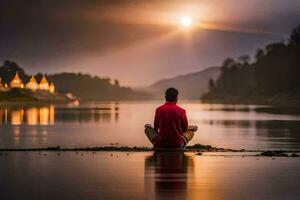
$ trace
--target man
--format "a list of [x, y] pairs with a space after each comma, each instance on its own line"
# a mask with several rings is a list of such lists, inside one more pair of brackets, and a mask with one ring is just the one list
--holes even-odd
[[154, 128], [149, 124], [145, 124], [145, 131], [146, 135], [151, 142], [155, 148], [184, 148], [187, 144], [193, 138], [195, 130], [197, 132], [197, 126], [188, 126], [187, 116], [186, 115], [186, 111], [180, 107], [176, 105], [178, 100], [178, 90], [174, 88], [168, 88], [165, 93], [166, 103], [157, 108], [156, 110], [154, 122]]

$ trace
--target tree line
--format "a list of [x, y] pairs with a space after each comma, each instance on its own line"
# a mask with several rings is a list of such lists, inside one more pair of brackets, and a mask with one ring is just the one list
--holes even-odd
[[261, 49], [257, 50], [254, 61], [250, 62], [250, 56], [244, 55], [236, 59], [230, 58], [225, 59], [221, 67], [221, 74], [217, 80], [210, 79], [209, 84], [209, 92], [203, 95], [203, 99], [208, 99], [221, 98], [230, 96], [234, 97], [265, 96], [284, 95], [288, 97], [300, 97], [300, 26], [294, 29], [290, 35], [288, 41], [284, 42], [283, 41], [270, 44]]

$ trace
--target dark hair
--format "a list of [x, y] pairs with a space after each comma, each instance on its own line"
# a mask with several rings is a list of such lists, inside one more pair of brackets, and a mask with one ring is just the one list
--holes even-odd
[[166, 101], [171, 102], [175, 102], [177, 99], [179, 93], [177, 89], [172, 87], [170, 88], [168, 88], [165, 92], [165, 97]]

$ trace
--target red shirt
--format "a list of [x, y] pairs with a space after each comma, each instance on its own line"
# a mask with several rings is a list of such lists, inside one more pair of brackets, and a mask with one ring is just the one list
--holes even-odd
[[155, 131], [159, 134], [158, 138], [155, 143], [156, 148], [157, 147], [164, 148], [182, 148], [184, 145], [184, 141], [181, 134], [187, 131], [188, 124], [187, 120], [186, 111], [178, 106], [177, 106], [175, 102], [167, 102], [163, 105], [162, 105], [156, 109], [155, 117], [154, 122], [154, 127]]

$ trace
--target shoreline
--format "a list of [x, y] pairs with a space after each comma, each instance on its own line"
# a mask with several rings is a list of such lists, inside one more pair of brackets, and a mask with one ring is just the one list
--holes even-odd
[[214, 95], [209, 96], [205, 96], [201, 97], [201, 102], [203, 103], [216, 104], [223, 104], [244, 105], [258, 105], [264, 106], [285, 107], [295, 107], [300, 108], [300, 97], [290, 97], [278, 95], [278, 96], [259, 95], [255, 96], [240, 96], [230, 95], [226, 94], [228, 95], [224, 95], [212, 96]]
[[[187, 102], [206, 104], [212, 104], [235, 105], [255, 105], [268, 107], [293, 108], [300, 108], [300, 99], [291, 100], [277, 101], [273, 101], [269, 99], [258, 99], [260, 100], [249, 98], [241, 98], [243, 99], [237, 98], [212, 98], [210, 99], [206, 98], [201, 99], [181, 99], [179, 104], [183, 104]], [[11, 99], [9, 100], [0, 100], [0, 105], [43, 105], [48, 104], [61, 105], [65, 105], [73, 102], [74, 100], [67, 99], [61, 100], [40, 100], [36, 99], [32, 100], [15, 100]], [[108, 103], [114, 102], [119, 103], [125, 102], [125, 103], [148, 102], [157, 102], [157, 104], [161, 104], [163, 101], [160, 99], [121, 99], [117, 100], [115, 99], [107, 100], [95, 99], [93, 100], [80, 100], [81, 103], [95, 102]]]
[[[230, 149], [218, 148], [207, 145], [195, 144], [197, 145], [189, 146], [183, 149], [155, 149], [151, 147], [139, 147], [119, 146], [121, 147], [115, 146], [110, 146], [88, 147], [61, 148], [60, 146], [53, 147], [39, 148], [4, 148], [0, 149], [0, 156], [9, 154], [6, 152], [189, 152], [196, 153], [196, 155], [202, 155], [202, 153], [246, 153], [239, 156], [252, 156], [275, 157], [300, 157], [300, 150], [248, 150], [242, 149], [238, 150]], [[257, 153], [253, 155], [247, 155], [247, 153]]]

